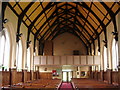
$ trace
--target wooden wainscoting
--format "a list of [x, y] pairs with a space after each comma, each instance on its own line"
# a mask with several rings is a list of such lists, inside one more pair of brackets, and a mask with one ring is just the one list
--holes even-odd
[[118, 79], [119, 78], [118, 73], [117, 71], [113, 71], [112, 74], [112, 84], [117, 85], [118, 85], [119, 82]]
[[95, 80], [98, 80], [98, 71], [95, 71], [95, 75], [94, 76]]
[[52, 79], [52, 73], [50, 72], [40, 72], [40, 79]]
[[16, 76], [17, 78], [16, 83], [22, 82], [22, 72], [17, 72]]
[[107, 72], [104, 72], [103, 76], [104, 78], [103, 77], [104, 80], [103, 81], [107, 83], [108, 81], [106, 80], [108, 80], [107, 76]]
[[[119, 82], [120, 84], [119, 78], [119, 74], [118, 73], [120, 72], [116, 71], [112, 71], [110, 72], [106, 71], [106, 72], [102, 70], [99, 72], [95, 71], [97, 72], [93, 71], [91, 73], [91, 77], [89, 78], [94, 79], [99, 81], [103, 81], [107, 83], [116, 85], [120, 85]], [[109, 71], [110, 71], [110, 70], [109, 69]], [[111, 74], [111, 75], [110, 76], [110, 74]], [[110, 82], [110, 80], [111, 80], [111, 81]]]
[[9, 85], [10, 83], [10, 72], [8, 71], [2, 71], [2, 86]]
[[98, 81], [101, 81], [101, 74], [102, 73], [98, 72]]
[[37, 72], [34, 72], [33, 75], [33, 79], [36, 80], [37, 78]]
[[31, 72], [27, 72], [27, 81], [30, 81], [31, 77]]

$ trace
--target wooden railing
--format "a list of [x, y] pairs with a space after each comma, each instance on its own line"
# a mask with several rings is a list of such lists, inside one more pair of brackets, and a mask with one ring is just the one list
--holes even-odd
[[[107, 83], [114, 84], [114, 85], [119, 85], [120, 82], [119, 82], [119, 74], [118, 74], [118, 71], [111, 71], [111, 77], [109, 77], [110, 75], [107, 75], [110, 74], [110, 73], [107, 72], [106, 70], [104, 73], [103, 71], [99, 71], [99, 72], [96, 71], [96, 72], [95, 71], [91, 72], [91, 78], [99, 81], [103, 81]], [[103, 72], [103, 75], [102, 72]], [[103, 77], [101, 78], [101, 77]], [[110, 81], [112, 81], [110, 82]], [[102, 78], [103, 78], [103, 79]]]
[[72, 56], [35, 56], [34, 59], [34, 65], [91, 65], [89, 66], [94, 65], [100, 65], [100, 56], [85, 56], [87, 55], [81, 56], [76, 56], [70, 55]]

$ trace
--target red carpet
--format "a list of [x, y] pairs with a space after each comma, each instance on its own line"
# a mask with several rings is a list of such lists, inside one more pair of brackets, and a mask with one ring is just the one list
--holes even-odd
[[62, 83], [61, 88], [60, 86], [60, 90], [73, 90], [71, 83]]

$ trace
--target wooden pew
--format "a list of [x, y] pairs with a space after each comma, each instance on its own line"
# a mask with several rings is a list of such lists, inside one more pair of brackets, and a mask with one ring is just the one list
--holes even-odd
[[72, 82], [74, 89], [87, 90], [101, 90], [99, 89], [106, 90], [120, 90], [120, 88], [117, 86], [113, 86], [112, 84], [108, 84], [104, 82], [95, 80], [82, 78], [83, 79], [79, 78], [80, 79], [75, 78], [75, 80], [73, 77]]
[[24, 90], [28, 89], [32, 90], [34, 90], [38, 89], [36, 90], [47, 89], [58, 89], [60, 84], [61, 84], [61, 80], [59, 79], [41, 79], [39, 80], [31, 81], [24, 83], [19, 83], [10, 87], [4, 87], [4, 90], [19, 90], [17, 89]]

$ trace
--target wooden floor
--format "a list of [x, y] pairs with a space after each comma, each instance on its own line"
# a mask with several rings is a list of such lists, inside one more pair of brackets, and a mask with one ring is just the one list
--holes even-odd
[[112, 84], [108, 84], [101, 81], [98, 81], [90, 79], [72, 79], [72, 82], [74, 89], [80, 90], [78, 89], [83, 90], [120, 90], [120, 88], [117, 86], [113, 86]]
[[56, 89], [54, 90], [58, 89], [61, 83], [61, 80], [57, 79], [52, 80], [54, 79], [41, 79], [39, 80], [33, 81], [29, 81], [25, 83], [20, 83], [13, 85], [9, 87], [3, 87], [3, 89], [1, 90], [42, 90], [47, 89], [45, 90], [49, 89], [53, 90]]

